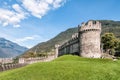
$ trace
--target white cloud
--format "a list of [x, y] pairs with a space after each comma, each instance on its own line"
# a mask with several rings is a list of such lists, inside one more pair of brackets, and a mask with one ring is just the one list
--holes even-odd
[[[14, 26], [19, 25], [20, 21], [21, 23], [21, 20], [25, 19], [25, 15], [22, 11], [21, 13], [19, 12], [20, 13], [12, 11], [5, 9], [0, 8], [0, 19], [1, 23], [3, 26], [12, 25]], [[17, 9], [16, 8], [16, 10], [17, 10]]]
[[24, 42], [30, 40], [34, 40], [39, 37], [41, 37], [37, 35], [33, 35], [31, 36], [30, 36], [22, 38], [16, 39], [15, 42], [19, 43]]
[[25, 8], [26, 9], [34, 16], [39, 18], [43, 18], [41, 17], [44, 16], [49, 10], [59, 8], [61, 5], [62, 7], [62, 4], [67, 0], [28, 0], [30, 1], [26, 0], [22, 0], [23, 5]]
[[22, 11], [24, 10], [19, 6], [21, 5], [15, 4], [11, 6], [13, 7], [11, 8], [14, 10], [11, 10], [0, 8], [0, 20], [2, 25], [5, 26], [9, 25], [13, 25], [13, 27], [20, 27], [19, 23], [22, 22], [20, 21], [26, 18], [26, 12]]
[[18, 24], [14, 25], [13, 27], [17, 28], [21, 26]]
[[[60, 6], [64, 4], [63, 2], [63, 0], [55, 0], [53, 3], [53, 7], [56, 8], [62, 7]], [[64, 0], [64, 1], [65, 2], [67, 1]]]
[[[19, 23], [27, 17], [28, 17], [27, 15], [31, 14], [31, 15], [36, 17], [38, 18], [42, 18], [49, 10], [56, 9], [62, 6], [66, 1], [67, 0], [21, 0], [21, 5], [19, 4], [8, 5], [9, 6], [11, 6], [11, 10], [7, 9], [0, 8], [0, 24], [4, 25], [2, 26], [13, 25], [13, 27], [20, 27]], [[6, 6], [7, 4], [7, 3], [4, 2]], [[12, 0], [8, 0], [10, 1]]]
[[14, 4], [13, 6], [12, 4], [12, 7], [16, 12], [23, 13], [22, 9], [18, 4]]
[[28, 36], [21, 38], [15, 39], [14, 37], [14, 40], [11, 40], [18, 44], [22, 46], [27, 46], [25, 47], [30, 48], [36, 45], [41, 42], [43, 42], [48, 40], [50, 39], [47, 39], [41, 36], [37, 35], [30, 35], [32, 36]]

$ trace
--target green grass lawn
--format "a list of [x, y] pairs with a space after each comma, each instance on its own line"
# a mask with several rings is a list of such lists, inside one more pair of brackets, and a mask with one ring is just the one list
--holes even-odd
[[3, 72], [0, 73], [0, 80], [120, 80], [120, 61], [114, 61], [107, 59], [95, 59], [83, 58], [76, 56], [67, 55], [65, 56], [60, 57], [53, 61], [49, 62], [44, 62], [32, 64], [22, 68], [11, 70]]

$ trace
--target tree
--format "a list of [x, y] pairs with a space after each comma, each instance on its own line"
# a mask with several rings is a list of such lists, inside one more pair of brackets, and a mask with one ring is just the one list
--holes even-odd
[[102, 35], [102, 37], [101, 41], [103, 45], [103, 49], [104, 49], [106, 53], [113, 54], [114, 56], [115, 49], [118, 45], [118, 40], [113, 33], [106, 33]]
[[29, 52], [29, 57], [35, 57], [36, 56], [34, 52]]
[[117, 40], [117, 45], [116, 50], [120, 52], [120, 39]]

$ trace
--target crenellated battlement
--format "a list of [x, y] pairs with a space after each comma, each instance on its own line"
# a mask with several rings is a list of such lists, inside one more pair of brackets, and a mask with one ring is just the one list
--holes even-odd
[[80, 29], [79, 30], [80, 32], [91, 31], [101, 31], [101, 23], [98, 21], [89, 21], [86, 23], [82, 23]]
[[78, 33], [74, 33], [76, 34], [73, 34], [71, 40], [77, 39], [78, 37]]
[[98, 21], [90, 21], [92, 20], [88, 21], [87, 23], [82, 23], [80, 28], [80, 24], [78, 27], [78, 32], [72, 35], [71, 39], [67, 41], [66, 41], [58, 47], [58, 50], [56, 50], [56, 53], [58, 53], [58, 56], [65, 54], [68, 54], [79, 55], [83, 57], [96, 58], [100, 58], [101, 56], [100, 45], [100, 41], [101, 27], [101, 23]]

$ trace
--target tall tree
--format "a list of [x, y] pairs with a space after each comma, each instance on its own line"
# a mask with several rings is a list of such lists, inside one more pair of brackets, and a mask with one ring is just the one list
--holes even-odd
[[120, 52], [120, 39], [117, 40], [117, 45], [116, 50]]
[[118, 45], [118, 40], [113, 33], [106, 33], [102, 35], [102, 40], [101, 40], [103, 45], [103, 49], [104, 49], [106, 53], [113, 54], [114, 54], [115, 49]]

